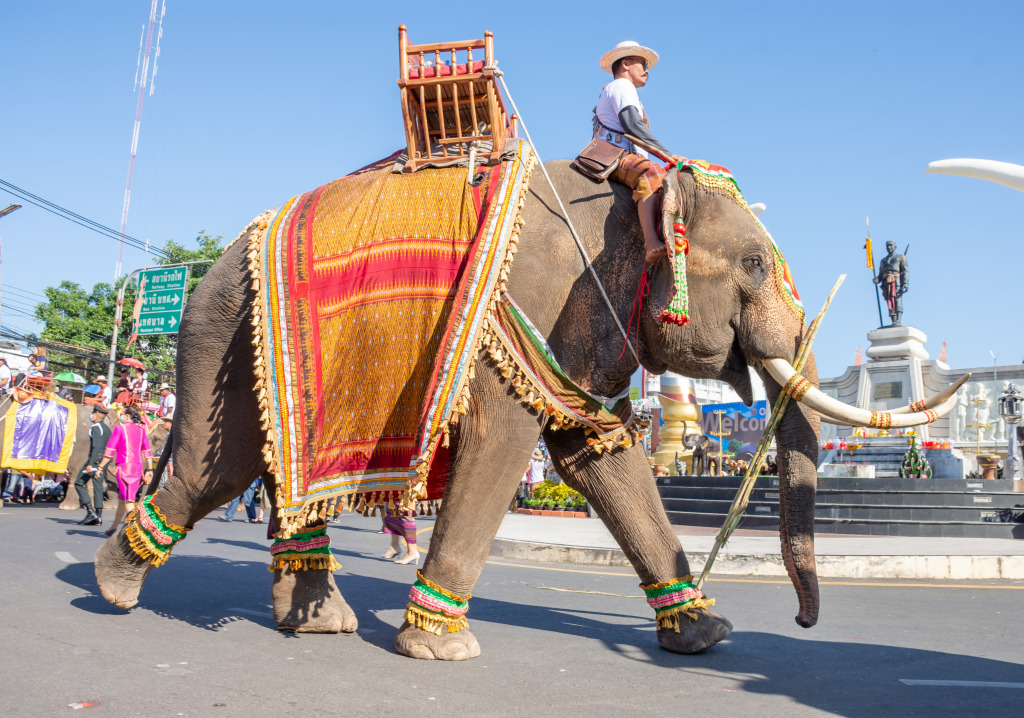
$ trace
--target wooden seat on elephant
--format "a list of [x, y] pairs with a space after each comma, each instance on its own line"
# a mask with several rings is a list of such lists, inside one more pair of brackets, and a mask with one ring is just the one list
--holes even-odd
[[42, 394], [47, 394], [51, 391], [53, 383], [53, 371], [41, 371], [37, 374], [33, 374], [26, 377], [25, 382], [25, 389], [31, 392], [36, 392]]
[[494, 72], [495, 64], [492, 32], [486, 31], [484, 39], [417, 45], [410, 43], [405, 25], [400, 25], [399, 32], [400, 69], [399, 84], [408, 157], [403, 171], [411, 173], [427, 164], [454, 163], [470, 157], [472, 143], [490, 143], [476, 154], [485, 164], [498, 165], [507, 138], [517, 136], [515, 117], [508, 112]]

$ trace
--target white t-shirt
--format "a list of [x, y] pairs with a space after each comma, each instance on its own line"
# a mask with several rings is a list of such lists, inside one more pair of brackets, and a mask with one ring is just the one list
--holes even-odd
[[176, 401], [175, 395], [173, 393], [169, 393], [166, 397], [162, 397], [157, 414], [163, 417], [173, 418]]
[[102, 403], [106, 406], [110, 406], [112, 396], [112, 392], [109, 386], [103, 385], [104, 387], [101, 393], [101, 397]]
[[12, 373], [8, 365], [4, 364], [5, 365], [0, 365], [0, 383], [6, 378], [7, 382], [3, 384], [3, 389], [8, 391], [11, 387], [11, 383]]
[[644, 109], [637, 92], [637, 88], [626, 78], [617, 78], [603, 87], [596, 108], [597, 118], [601, 124], [616, 132], [611, 132], [599, 127], [596, 137], [640, 155], [647, 157], [647, 153], [632, 146], [630, 142], [621, 135], [624, 130], [619, 120], [619, 114], [624, 107], [632, 106], [638, 109], [642, 118], [646, 117]]

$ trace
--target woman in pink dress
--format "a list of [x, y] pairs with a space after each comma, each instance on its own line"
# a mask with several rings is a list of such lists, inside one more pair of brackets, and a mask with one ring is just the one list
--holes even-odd
[[136, 409], [128, 407], [121, 416], [120, 423], [114, 427], [104, 453], [105, 457], [100, 463], [99, 468], [101, 477], [109, 460], [114, 459], [117, 465], [118, 505], [112, 527], [104, 533], [111, 537], [128, 511], [134, 510], [135, 500], [142, 482], [149, 484], [152, 478], [152, 455], [146, 431], [142, 424], [142, 418]]

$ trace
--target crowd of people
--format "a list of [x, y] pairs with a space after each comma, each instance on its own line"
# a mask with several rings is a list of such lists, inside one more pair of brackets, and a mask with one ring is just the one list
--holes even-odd
[[[154, 405], [147, 403], [148, 382], [144, 368], [137, 368], [132, 379], [126, 366], [122, 371], [116, 394], [111, 389], [105, 376], [98, 376], [82, 397], [83, 406], [87, 406], [91, 420], [88, 457], [82, 467], [71, 467], [61, 476], [39, 476], [7, 469], [0, 490], [0, 502], [33, 503], [40, 500], [60, 500], [73, 485], [86, 516], [78, 523], [96, 527], [103, 524], [103, 507], [106, 490], [105, 472], [108, 465], [114, 465], [118, 504], [114, 520], [106, 534], [111, 535], [151, 483], [154, 459], [148, 439], [155, 421], [160, 421], [169, 432], [176, 405], [173, 389], [167, 384], [160, 385], [160, 401], [155, 407], [155, 420], [146, 415], [142, 407]], [[72, 401], [70, 388], [53, 383], [45, 346], [35, 346], [28, 359], [28, 368], [15, 379], [6, 359], [0, 357], [0, 397], [16, 387], [39, 388], [26, 378], [41, 377], [47, 382], [49, 394]], [[77, 470], [72, 482], [71, 469]], [[112, 414], [115, 421], [107, 425]]]

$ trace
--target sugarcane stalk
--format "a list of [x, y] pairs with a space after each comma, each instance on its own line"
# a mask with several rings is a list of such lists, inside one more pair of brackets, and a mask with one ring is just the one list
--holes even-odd
[[[743, 480], [727, 516], [716, 538], [715, 543], [696, 585], [699, 589], [707, 578], [719, 551], [738, 526], [749, 503], [749, 499], [778, 427], [789, 403], [790, 395], [780, 392], [754, 456], [748, 466]], [[838, 279], [828, 296], [820, 312], [811, 323], [798, 349], [793, 366], [796, 371], [800, 372], [808, 359], [815, 336], [830, 305], [839, 288], [846, 278], [846, 274], [842, 274]]]

